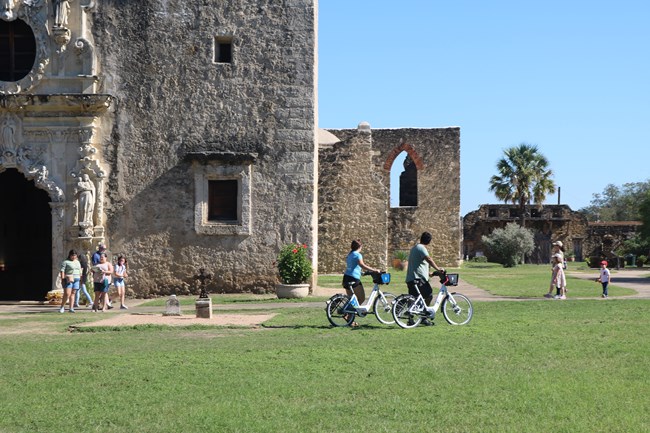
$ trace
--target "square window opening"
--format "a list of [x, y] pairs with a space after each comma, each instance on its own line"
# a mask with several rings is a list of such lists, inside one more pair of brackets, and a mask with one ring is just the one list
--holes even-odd
[[214, 62], [219, 63], [232, 63], [232, 37], [215, 37], [215, 51]]

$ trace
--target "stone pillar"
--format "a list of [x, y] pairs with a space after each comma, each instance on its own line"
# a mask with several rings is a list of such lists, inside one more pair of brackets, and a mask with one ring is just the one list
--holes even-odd
[[52, 287], [53, 290], [62, 288], [58, 277], [59, 269], [59, 265], [65, 256], [64, 246], [65, 230], [65, 202], [50, 202], [52, 222]]
[[212, 301], [209, 297], [207, 298], [198, 298], [195, 302], [196, 318], [201, 318], [212, 319]]

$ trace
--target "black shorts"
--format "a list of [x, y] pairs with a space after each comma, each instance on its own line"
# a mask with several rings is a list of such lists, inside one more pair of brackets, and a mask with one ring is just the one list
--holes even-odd
[[416, 282], [419, 282], [419, 288], [420, 292], [425, 299], [431, 297], [433, 293], [433, 290], [428, 281], [416, 280], [409, 282], [407, 282], [407, 286], [409, 291], [409, 294], [416, 297], [418, 296], [418, 292], [416, 288]]
[[[350, 276], [346, 275], [343, 276], [342, 287], [345, 289], [350, 289], [350, 285], [353, 289], [359, 286], [363, 286], [360, 280]], [[349, 284], [352, 283], [354, 284]]]

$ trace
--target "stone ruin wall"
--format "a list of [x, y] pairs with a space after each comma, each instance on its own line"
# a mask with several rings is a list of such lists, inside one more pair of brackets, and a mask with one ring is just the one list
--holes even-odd
[[[634, 237], [639, 231], [642, 225], [640, 221], [620, 221], [618, 222], [589, 222], [586, 229], [587, 233], [587, 238], [585, 244], [585, 258], [598, 257], [605, 257], [612, 261], [616, 256], [615, 251], [626, 241]], [[618, 262], [618, 266], [624, 266], [624, 260]], [[598, 267], [598, 264], [592, 264], [592, 267]]]
[[[404, 128], [400, 129], [375, 129], [370, 132], [371, 147], [356, 150], [344, 143], [355, 143], [355, 138], [368, 133], [354, 130], [328, 130], [343, 141], [333, 147], [320, 149], [319, 210], [319, 269], [321, 273], [341, 273], [351, 239], [358, 236], [364, 240], [364, 260], [373, 266], [379, 266], [375, 259], [383, 259], [381, 265], [390, 266], [393, 253], [397, 250], [409, 250], [418, 240], [423, 231], [430, 231], [434, 237], [428, 248], [437, 265], [449, 267], [459, 265], [461, 236], [460, 221], [460, 128], [421, 129]], [[418, 207], [389, 208], [390, 169], [394, 159], [403, 151], [407, 151], [418, 167]], [[358, 228], [348, 214], [353, 213], [333, 205], [345, 193], [345, 202], [360, 204], [364, 215]], [[353, 170], [345, 169], [340, 181], [333, 185], [330, 178], [321, 173], [341, 173], [341, 166], [347, 162]], [[372, 175], [360, 180], [359, 171], [363, 173], [369, 171]], [[368, 168], [364, 168], [359, 162], [372, 160]], [[386, 230], [380, 227], [382, 218], [386, 217]], [[367, 227], [376, 223], [376, 229]], [[369, 214], [373, 208], [376, 215]]]
[[[567, 253], [574, 253], [577, 261], [595, 255], [599, 255], [608, 248], [603, 248], [604, 244], [620, 245], [620, 243], [634, 234], [635, 222], [621, 223], [589, 223], [584, 215], [580, 212], [574, 211], [567, 205], [544, 205], [538, 215], [527, 218], [526, 227], [532, 229], [535, 235], [535, 250], [529, 259], [534, 263], [548, 263], [552, 247], [552, 242], [559, 240], [563, 242]], [[514, 205], [495, 204], [497, 205], [483, 205], [476, 211], [468, 213], [463, 219], [464, 235], [464, 253], [473, 258], [477, 251], [485, 252], [481, 237], [490, 234], [496, 228], [501, 228], [510, 222], [518, 222], [518, 217], [509, 217], [509, 210], [518, 207]], [[497, 212], [496, 216], [489, 216], [490, 208]]]
[[[294, 240], [314, 247], [315, 165], [315, 10], [312, 0], [293, 0], [285, 2], [244, 0], [197, 2], [165, 1], [99, 1], [93, 15], [93, 29], [103, 90], [117, 98], [112, 130], [104, 152], [110, 171], [106, 202], [108, 247], [114, 254], [125, 253], [130, 263], [130, 287], [140, 296], [188, 293], [196, 287], [194, 276], [200, 267], [214, 275], [207, 288], [213, 292], [269, 291], [277, 280], [274, 262], [281, 245]], [[211, 154], [228, 154], [250, 161], [250, 233], [229, 235], [203, 235], [195, 231], [196, 171], [215, 166], [227, 166], [231, 163]], [[232, 38], [232, 62], [218, 64], [213, 56], [217, 37]], [[206, 155], [206, 160], [190, 158], [193, 153]]]
[[319, 272], [324, 273], [343, 273], [345, 269], [345, 258], [350, 250], [350, 244], [353, 239], [361, 239], [363, 245], [362, 254], [367, 265], [386, 269], [387, 265], [386, 251], [387, 209], [385, 179], [386, 173], [377, 169], [373, 161], [372, 137], [370, 130], [365, 130], [329, 147], [319, 149], [319, 220], [318, 224], [319, 242]]

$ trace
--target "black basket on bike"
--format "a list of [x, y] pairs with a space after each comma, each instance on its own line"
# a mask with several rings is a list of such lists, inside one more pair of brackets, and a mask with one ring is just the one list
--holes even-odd
[[391, 278], [390, 273], [382, 272], [380, 273], [371, 273], [373, 283], [381, 285], [382, 284], [389, 284]]
[[458, 286], [459, 274], [446, 274], [448, 280], [446, 284], [444, 285], [449, 286]]

